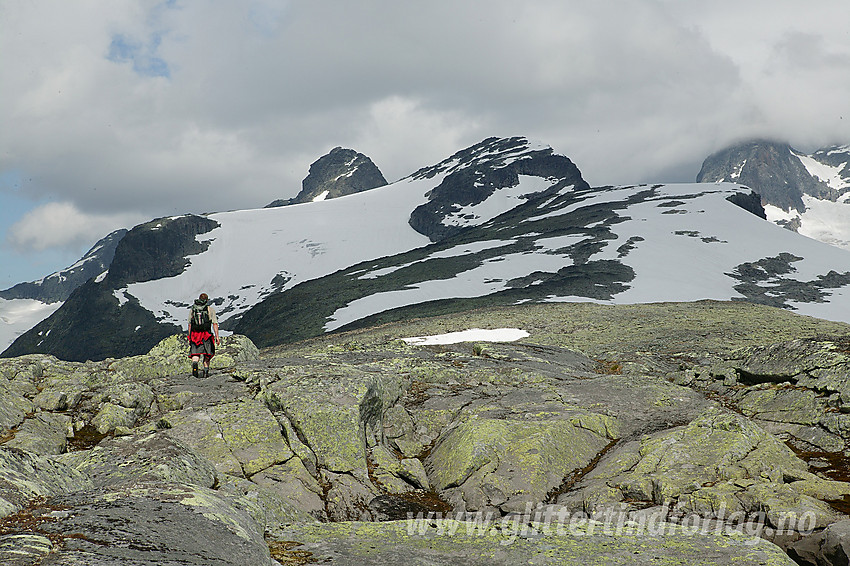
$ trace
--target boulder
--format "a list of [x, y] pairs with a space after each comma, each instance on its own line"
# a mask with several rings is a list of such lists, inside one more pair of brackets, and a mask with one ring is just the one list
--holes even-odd
[[850, 369], [850, 356], [833, 340], [815, 339], [800, 339], [753, 347], [748, 355], [738, 367], [744, 381], [749, 383], [774, 382], [778, 383], [792, 381], [804, 386], [826, 388], [837, 391], [846, 380]]
[[724, 519], [735, 516], [756, 517], [775, 529], [799, 531], [821, 528], [837, 520], [841, 516], [815, 495], [827, 500], [839, 500], [850, 491], [847, 483], [823, 479], [809, 472], [807, 464], [801, 460], [784, 444], [744, 417], [712, 407], [687, 426], [647, 436], [614, 449], [568, 493], [558, 498], [558, 503], [589, 512], [601, 510], [624, 501], [644, 501], [667, 506], [683, 513]]
[[754, 418], [771, 421], [804, 425], [813, 425], [818, 423], [824, 413], [824, 405], [818, 402], [818, 397], [815, 392], [807, 389], [799, 388], [755, 387], [743, 390], [736, 398], [739, 409], [746, 415]]
[[160, 426], [167, 428], [164, 433], [184, 443], [211, 462], [218, 472], [243, 477], [248, 477], [274, 465], [284, 463], [294, 455], [282, 433], [281, 426], [263, 402], [256, 400], [244, 400], [217, 405], [202, 410], [186, 409], [166, 414], [159, 420]]
[[63, 453], [66, 449], [71, 417], [65, 414], [59, 413], [40, 412], [26, 419], [16, 430], [13, 438], [6, 442], [6, 446], [18, 448], [38, 455], [54, 455]]

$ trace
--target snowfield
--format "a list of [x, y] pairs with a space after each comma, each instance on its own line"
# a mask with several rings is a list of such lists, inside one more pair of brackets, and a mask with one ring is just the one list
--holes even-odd
[[[324, 276], [362, 261], [398, 254], [430, 244], [430, 240], [409, 226], [408, 220], [413, 209], [428, 202], [427, 193], [440, 183], [447, 173], [433, 177], [417, 179], [409, 177], [392, 184], [342, 197], [288, 206], [212, 214], [208, 216], [221, 226], [198, 237], [198, 241], [210, 241], [206, 252], [190, 257], [191, 266], [177, 277], [131, 284], [114, 292], [121, 303], [133, 296], [161, 322], [185, 324], [185, 309], [201, 292], [224, 299], [216, 308], [221, 321], [240, 315], [272, 293], [290, 288], [302, 282]], [[481, 224], [521, 204], [528, 195], [544, 190], [553, 184], [538, 177], [520, 176], [520, 184], [502, 190], [479, 205], [465, 207], [445, 220], [445, 224], [467, 226]], [[376, 274], [363, 274], [368, 279]]]
[[[814, 281], [833, 270], [840, 272], [850, 272], [850, 253], [799, 235], [760, 218], [728, 201], [727, 196], [747, 190], [733, 184], [679, 184], [656, 186], [657, 196], [650, 200], [630, 205], [623, 213], [626, 220], [612, 227], [618, 237], [588, 259], [621, 261], [637, 273], [627, 290], [602, 303], [625, 304], [712, 299], [725, 300], [745, 297], [734, 288], [741, 282], [730, 275], [739, 265], [788, 253], [804, 259], [793, 262], [792, 272], [782, 277], [803, 282]], [[367, 316], [409, 304], [458, 297], [480, 297], [506, 288], [508, 280], [535, 272], [554, 273], [573, 262], [569, 255], [558, 251], [581, 240], [581, 236], [538, 238], [534, 252], [504, 255], [489, 260], [452, 278], [427, 281], [401, 289], [364, 296], [337, 310], [327, 321], [325, 330], [330, 331]], [[850, 322], [850, 302], [845, 298], [847, 287], [826, 291], [828, 303], [790, 303], [797, 312], [826, 319]], [[603, 190], [577, 204], [528, 219], [563, 217], [583, 206], [622, 202], [647, 188], [630, 186]], [[549, 296], [549, 301], [588, 301], [584, 296]], [[619, 249], [627, 240], [639, 238], [625, 257]], [[486, 247], [497, 247], [499, 241], [487, 241]], [[370, 277], [385, 275], [371, 272]]]
[[796, 232], [802, 235], [850, 251], [850, 204], [848, 200], [850, 193], [846, 193], [838, 202], [834, 202], [815, 198], [804, 194], [802, 198], [806, 209], [804, 213], [800, 214], [795, 210], [787, 212], [775, 206], [769, 205], [764, 207], [771, 222], [799, 220], [800, 226]]
[[4, 350], [19, 336], [47, 317], [54, 313], [62, 304], [61, 302], [47, 303], [32, 299], [16, 299], [8, 300], [0, 298], [0, 351]]

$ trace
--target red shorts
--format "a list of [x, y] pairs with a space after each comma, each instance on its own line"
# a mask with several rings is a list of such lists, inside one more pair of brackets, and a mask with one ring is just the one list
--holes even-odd
[[208, 332], [198, 332], [192, 331], [189, 336], [190, 348], [189, 356], [191, 357], [203, 355], [207, 358], [212, 358], [215, 354], [215, 343], [212, 334]]

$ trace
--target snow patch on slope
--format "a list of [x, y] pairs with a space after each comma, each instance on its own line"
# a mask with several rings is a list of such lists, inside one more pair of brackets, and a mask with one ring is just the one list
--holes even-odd
[[0, 351], [5, 350], [10, 345], [21, 335], [40, 322], [54, 313], [63, 303], [57, 302], [50, 304], [31, 299], [16, 299], [8, 300], [0, 298]]
[[845, 250], [850, 250], [850, 204], [848, 200], [850, 191], [837, 202], [816, 198], [808, 195], [801, 196], [806, 209], [801, 215], [794, 210], [786, 211], [768, 204], [764, 207], [769, 221], [773, 223], [799, 221], [799, 227], [796, 233]]
[[437, 335], [403, 338], [402, 340], [407, 343], [413, 345], [446, 345], [472, 341], [485, 342], [512, 342], [529, 336], [530, 335], [527, 331], [515, 328], [483, 329], [474, 328], [468, 330]]
[[499, 198], [489, 198], [478, 204], [466, 206], [445, 216], [442, 223], [447, 226], [461, 226], [478, 225], [488, 221], [512, 209], [521, 204], [532, 194], [540, 192], [551, 186], [551, 182], [540, 177], [523, 175], [519, 175], [519, 183], [512, 187], [503, 188], [499, 190]]
[[[740, 265], [787, 253], [807, 259], [793, 262], [792, 273], [783, 277], [807, 283], [833, 271], [850, 272], [850, 252], [836, 252], [844, 261], [835, 262], [836, 251], [826, 244], [799, 235], [757, 217], [727, 200], [728, 196], [741, 192], [741, 186], [730, 184], [680, 184], [676, 185], [615, 187], [608, 190], [600, 190], [569, 206], [543, 213], [529, 220], [560, 217], [585, 206], [609, 204], [622, 212], [623, 221], [610, 226], [616, 238], [605, 242], [602, 249], [589, 257], [588, 261], [618, 261], [632, 268], [637, 275], [627, 290], [602, 303], [623, 304], [711, 299], [726, 300], [745, 297], [734, 288], [741, 282], [732, 275]], [[571, 256], [558, 251], [581, 241], [585, 235], [538, 238], [533, 251], [507, 254], [482, 261], [479, 265], [446, 279], [424, 281], [396, 290], [377, 293], [360, 298], [337, 310], [326, 322], [325, 330], [330, 331], [370, 315], [411, 304], [443, 299], [479, 297], [506, 289], [508, 280], [536, 272], [553, 273], [572, 264]], [[825, 290], [831, 301], [822, 303], [790, 303], [798, 312], [831, 320], [850, 321], [850, 301], [841, 300], [850, 290], [842, 288]], [[550, 301], [588, 301], [586, 297], [550, 296]], [[631, 249], [624, 253], [623, 247], [628, 241]]]
[[808, 155], [795, 154], [799, 159], [809, 173], [809, 174], [825, 183], [831, 188], [837, 190], [847, 189], [848, 181], [842, 177], [841, 172], [847, 164], [847, 161], [838, 166], [833, 166], [826, 164], [820, 162]]

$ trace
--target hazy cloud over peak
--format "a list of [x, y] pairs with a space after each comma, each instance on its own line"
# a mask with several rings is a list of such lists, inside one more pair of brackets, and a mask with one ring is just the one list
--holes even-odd
[[20, 252], [41, 251], [50, 248], [75, 247], [89, 245], [118, 228], [142, 222], [144, 218], [137, 214], [122, 214], [114, 215], [88, 214], [81, 211], [73, 204], [68, 202], [51, 202], [28, 212], [17, 222], [8, 229], [7, 241]]

